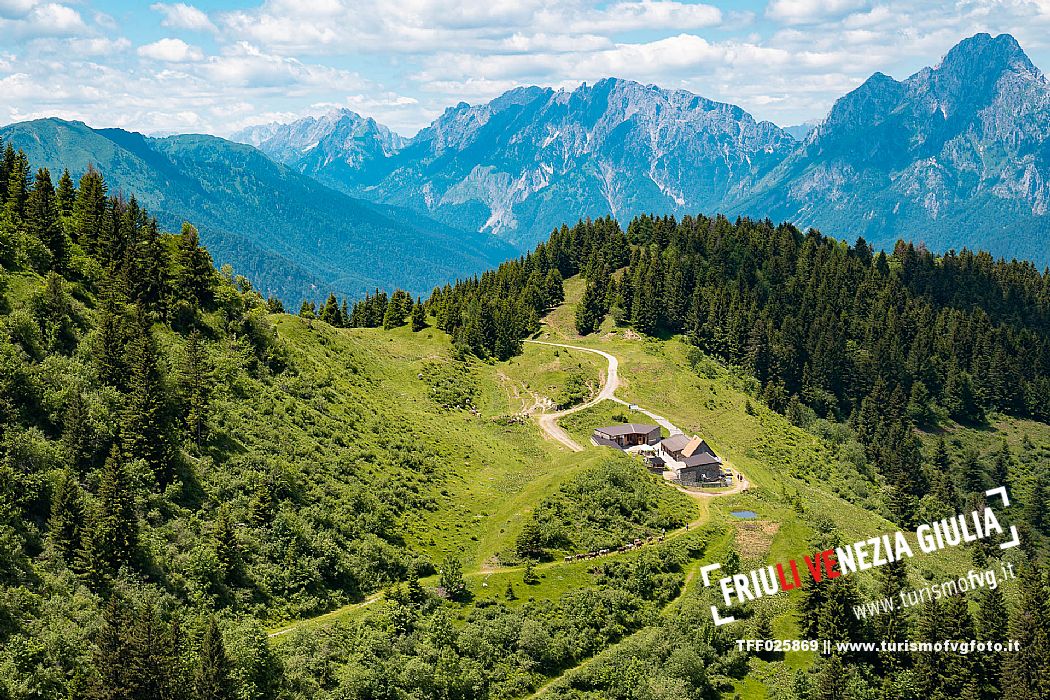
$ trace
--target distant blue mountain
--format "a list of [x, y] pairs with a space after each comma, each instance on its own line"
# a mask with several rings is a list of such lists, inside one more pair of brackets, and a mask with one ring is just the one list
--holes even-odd
[[861, 235], [882, 248], [904, 237], [938, 250], [966, 246], [988, 249], [997, 254], [1050, 262], [1050, 112], [1047, 81], [1011, 36], [978, 34], [952, 47], [941, 63], [900, 82], [879, 73], [839, 100], [823, 122], [784, 129], [754, 119], [741, 108], [684, 92], [612, 78], [568, 92], [534, 87], [514, 89], [485, 105], [455, 105], [413, 138], [404, 141], [372, 121], [346, 111], [284, 125], [271, 125], [234, 135], [303, 173], [355, 196], [413, 209], [459, 229], [491, 233], [520, 247], [531, 245], [562, 223], [610, 214], [624, 221], [641, 212], [677, 214], [724, 212], [793, 221], [847, 239]]
[[[343, 134], [362, 119], [350, 112], [330, 125], [331, 134], [302, 135], [316, 124], [306, 119], [272, 131], [258, 145], [263, 151], [309, 175], [358, 196], [415, 209], [457, 228], [493, 233], [524, 248], [547, 236], [553, 228], [582, 217], [611, 215], [624, 218], [646, 211], [675, 212], [717, 209], [725, 200], [749, 189], [790, 153], [797, 143], [771, 122], [757, 122], [740, 107], [712, 101], [684, 91], [670, 91], [625, 80], [608, 79], [567, 92], [535, 87], [514, 89], [486, 105], [472, 106], [463, 103], [448, 109], [428, 128], [382, 157], [360, 158], [359, 153], [385, 150], [379, 144], [364, 149], [359, 139], [339, 157]], [[234, 140], [252, 140], [255, 132], [235, 133]], [[323, 151], [326, 158], [308, 157], [314, 151]]]
[[0, 139], [26, 151], [35, 167], [47, 166], [55, 173], [68, 166], [76, 179], [92, 163], [103, 173], [112, 192], [132, 193], [170, 230], [177, 230], [185, 219], [197, 225], [217, 264], [229, 263], [265, 293], [275, 293], [290, 304], [330, 293], [360, 296], [374, 287], [400, 286], [414, 293], [427, 293], [435, 285], [489, 268], [517, 253], [510, 245], [489, 235], [455, 230], [422, 214], [351, 198], [271, 160], [253, 147], [210, 136], [188, 135], [154, 138], [118, 129], [93, 129], [79, 122], [45, 119], [0, 127]]
[[1023, 257], [1046, 265], [1050, 260], [1050, 85], [1011, 36], [979, 34], [956, 45], [935, 68], [925, 68], [902, 82], [879, 73], [836, 102], [827, 118], [814, 129], [793, 153], [726, 209], [789, 219], [842, 237], [862, 235], [879, 246], [890, 246], [898, 238], [921, 242], [934, 250], [967, 247], [987, 249], [999, 255]]

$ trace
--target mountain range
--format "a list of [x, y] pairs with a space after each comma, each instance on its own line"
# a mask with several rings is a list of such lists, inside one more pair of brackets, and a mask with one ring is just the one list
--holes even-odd
[[1011, 35], [976, 34], [953, 47], [940, 63], [899, 82], [879, 72], [836, 102], [824, 121], [785, 128], [755, 119], [742, 108], [685, 92], [611, 78], [570, 91], [533, 87], [516, 88], [486, 104], [453, 106], [409, 140], [346, 109], [290, 123], [255, 127], [232, 135], [296, 170], [353, 196], [412, 209], [460, 230], [492, 233], [521, 248], [541, 240], [556, 226], [582, 217], [611, 215], [625, 220], [640, 212], [677, 214], [722, 212], [793, 221], [844, 238], [863, 236], [879, 247], [890, 247], [901, 237], [938, 250], [967, 246], [1047, 263], [1050, 187], [1050, 86]]
[[877, 247], [890, 248], [901, 237], [940, 251], [964, 246], [1050, 264], [1050, 86], [1011, 35], [977, 34], [955, 45], [939, 63], [900, 82], [879, 72], [837, 101], [824, 120], [785, 128], [755, 119], [742, 108], [681, 91], [612, 78], [569, 91], [535, 87], [516, 88], [483, 105], [454, 105], [410, 139], [370, 119], [343, 109], [289, 123], [251, 127], [226, 139], [192, 134], [155, 138], [119, 129], [93, 129], [80, 122], [46, 119], [0, 127], [0, 139], [26, 151], [35, 167], [70, 167], [76, 178], [92, 163], [102, 170], [113, 192], [133, 193], [172, 231], [186, 218], [196, 224], [218, 264], [229, 263], [263, 290], [291, 303], [335, 293], [358, 298], [373, 287], [402, 287], [417, 295], [449, 280], [489, 268], [546, 238], [552, 229], [581, 218], [611, 215], [625, 223], [636, 214], [722, 213], [791, 221], [850, 241], [861, 235]]
[[93, 129], [80, 122], [46, 119], [0, 127], [0, 140], [25, 151], [34, 167], [49, 167], [55, 180], [64, 165], [76, 179], [93, 163], [105, 176], [111, 193], [132, 193], [155, 215], [164, 229], [178, 231], [184, 219], [195, 223], [217, 264], [231, 263], [237, 273], [246, 275], [261, 291], [278, 296], [290, 304], [327, 295], [331, 291], [356, 298], [375, 287], [402, 287], [416, 294], [428, 293], [434, 285], [490, 268], [517, 253], [512, 246], [488, 234], [454, 230], [419, 213], [349, 197], [268, 158], [253, 147], [206, 135], [179, 135], [155, 139], [119, 129]]

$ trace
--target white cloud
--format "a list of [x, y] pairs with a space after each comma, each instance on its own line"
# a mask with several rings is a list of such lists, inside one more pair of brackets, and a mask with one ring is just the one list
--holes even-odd
[[865, 8], [869, 4], [868, 0], [771, 0], [766, 9], [766, 16], [771, 19], [791, 25], [824, 22], [838, 18], [850, 12]]
[[153, 43], [141, 46], [136, 50], [139, 56], [157, 61], [172, 63], [181, 63], [199, 61], [203, 59], [203, 53], [199, 48], [188, 44], [180, 39], [174, 38], [164, 38]]
[[0, 0], [0, 18], [7, 19], [17, 19], [24, 18], [36, 4], [36, 0]]
[[[185, 129], [223, 133], [247, 124], [295, 116], [331, 106], [348, 107], [409, 134], [458, 101], [482, 102], [523, 84], [569, 89], [610, 75], [686, 90], [714, 99], [739, 104], [757, 117], [792, 124], [823, 115], [835, 99], [879, 69], [900, 79], [937, 60], [960, 39], [979, 31], [1013, 33], [1038, 65], [1050, 65], [1050, 0], [932, 0], [922, 3], [899, 0], [769, 0], [758, 11], [763, 21], [713, 0], [387, 0], [240, 0], [232, 11], [202, 10], [191, 0], [152, 0], [138, 5], [109, 0], [0, 0], [0, 119], [53, 113], [94, 123], [163, 133]], [[172, 30], [168, 39], [130, 35], [138, 50], [124, 37], [132, 28], [159, 24]], [[177, 37], [185, 31], [208, 32], [201, 42]]]
[[577, 23], [574, 28], [584, 31], [595, 32], [609, 31], [618, 32], [647, 29], [667, 29], [684, 30], [715, 26], [722, 22], [722, 13], [718, 8], [710, 5], [682, 3], [671, 0], [634, 0], [623, 2], [618, 2], [599, 12], [586, 14]]
[[0, 0], [0, 32], [7, 40], [14, 39], [28, 40], [40, 37], [50, 37], [73, 36], [87, 33], [88, 29], [79, 13], [71, 7], [57, 3], [24, 2], [20, 0]]
[[209, 57], [199, 68], [198, 73], [214, 83], [252, 88], [290, 88], [319, 87], [330, 88], [337, 85], [342, 90], [359, 88], [364, 84], [355, 73], [315, 64], [308, 64], [296, 59], [265, 52], [248, 42], [239, 42], [226, 49], [222, 55]]
[[125, 37], [110, 38], [106, 37], [75, 37], [73, 38], [44, 38], [32, 40], [31, 46], [36, 50], [56, 55], [88, 57], [99, 57], [114, 58], [131, 48], [131, 42]]
[[150, 4], [150, 9], [163, 14], [161, 23], [164, 27], [184, 29], [199, 31], [209, 31], [214, 32], [218, 30], [207, 14], [194, 6], [182, 3], [167, 4], [163, 3]]

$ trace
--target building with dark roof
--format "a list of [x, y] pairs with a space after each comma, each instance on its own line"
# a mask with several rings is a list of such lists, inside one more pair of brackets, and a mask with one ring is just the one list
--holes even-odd
[[591, 439], [592, 443], [598, 446], [605, 446], [623, 449], [640, 445], [656, 445], [660, 440], [660, 429], [658, 425], [624, 423], [595, 429]]
[[677, 434], [660, 441], [656, 452], [674, 472], [677, 480], [684, 484], [709, 484], [723, 481], [722, 461], [704, 440], [697, 436], [689, 437], [683, 434]]

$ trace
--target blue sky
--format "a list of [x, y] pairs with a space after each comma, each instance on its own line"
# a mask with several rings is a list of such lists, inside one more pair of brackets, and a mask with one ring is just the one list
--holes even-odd
[[740, 105], [759, 118], [786, 125], [823, 117], [834, 100], [878, 70], [900, 78], [935, 62], [960, 39], [980, 31], [1013, 33], [1040, 68], [1050, 67], [1050, 0], [964, 0], [908, 3], [876, 0], [776, 0], [741, 2], [666, 0], [457, 0], [281, 0], [217, 2], [133, 2], [126, 0], [0, 0], [0, 123], [49, 116], [83, 120], [93, 126], [117, 126], [151, 133], [204, 132], [222, 135], [251, 124], [288, 120], [346, 106], [410, 136], [455, 102], [483, 102], [517, 85], [535, 84], [567, 89], [611, 75], [686, 90]]

